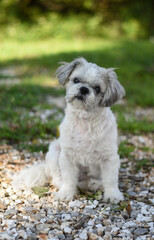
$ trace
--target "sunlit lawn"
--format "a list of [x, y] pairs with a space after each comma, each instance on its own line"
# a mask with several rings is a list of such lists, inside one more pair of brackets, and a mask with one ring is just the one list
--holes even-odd
[[[104, 67], [113, 67], [118, 69], [116, 71], [120, 81], [124, 86], [126, 90], [126, 103], [123, 105], [117, 105], [112, 108], [117, 114], [118, 122], [120, 130], [126, 133], [132, 133], [139, 134], [151, 132], [154, 128], [153, 123], [148, 118], [137, 120], [133, 115], [134, 111], [136, 107], [151, 107], [154, 103], [153, 90], [154, 84], [153, 77], [154, 67], [152, 64], [154, 56], [154, 51], [153, 44], [148, 41], [134, 41], [136, 42], [95, 39], [57, 40], [48, 39], [40, 41], [31, 41], [23, 42], [7, 40], [0, 43], [1, 52], [0, 57], [0, 69], [13, 69], [13, 75], [0, 73], [0, 82], [9, 79], [13, 82], [18, 78], [22, 81], [15, 85], [0, 84], [0, 139], [8, 143], [15, 144], [19, 147], [27, 147], [27, 142], [29, 142], [29, 148], [34, 151], [38, 150], [42, 150], [46, 151], [46, 147], [45, 140], [49, 140], [56, 136], [56, 128], [61, 119], [58, 115], [63, 112], [57, 108], [55, 113], [47, 118], [47, 122], [42, 123], [39, 117], [34, 115], [29, 115], [29, 112], [43, 111], [45, 109], [55, 109], [55, 106], [51, 106], [47, 101], [48, 96], [55, 96], [64, 95], [64, 89], [60, 88], [55, 77], [55, 70], [58, 66], [58, 62], [63, 61], [71, 61], [76, 57], [83, 56], [88, 60]], [[125, 118], [125, 113], [130, 114], [129, 120]], [[44, 139], [44, 143], [40, 143], [38, 139]]]

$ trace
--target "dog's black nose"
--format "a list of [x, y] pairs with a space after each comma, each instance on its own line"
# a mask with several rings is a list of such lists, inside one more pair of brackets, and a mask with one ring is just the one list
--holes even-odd
[[80, 88], [80, 93], [83, 95], [85, 95], [89, 93], [89, 89], [88, 88], [83, 86], [83, 87]]

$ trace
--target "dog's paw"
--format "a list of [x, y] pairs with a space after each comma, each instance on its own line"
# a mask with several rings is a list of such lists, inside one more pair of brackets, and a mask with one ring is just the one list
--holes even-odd
[[73, 200], [74, 196], [75, 196], [76, 192], [74, 189], [67, 187], [61, 187], [59, 191], [54, 194], [54, 196], [55, 200], [60, 201], [69, 201]]
[[57, 178], [53, 178], [51, 182], [51, 184], [55, 186], [56, 188], [60, 189], [60, 188], [62, 184], [61, 180], [58, 176]]
[[113, 203], [117, 203], [124, 200], [123, 194], [118, 190], [120, 189], [113, 189], [115, 188], [111, 189], [113, 188], [110, 189], [105, 191], [104, 194], [104, 200], [106, 201], [110, 200], [109, 201]]

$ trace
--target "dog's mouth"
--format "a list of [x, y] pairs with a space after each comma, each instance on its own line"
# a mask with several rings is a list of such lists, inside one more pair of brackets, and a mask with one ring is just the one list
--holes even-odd
[[76, 99], [80, 101], [85, 101], [84, 97], [82, 95], [79, 95], [75, 96], [75, 100]]

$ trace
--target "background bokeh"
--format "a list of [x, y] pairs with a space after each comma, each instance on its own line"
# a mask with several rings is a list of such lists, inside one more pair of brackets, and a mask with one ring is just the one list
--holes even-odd
[[[63, 104], [59, 103], [64, 95], [65, 90], [59, 86], [55, 75], [55, 71], [60, 61], [71, 61], [76, 57], [83, 56], [88, 60], [104, 67], [113, 67], [118, 69], [116, 71], [120, 81], [126, 89], [126, 98], [112, 108], [116, 115], [121, 134], [130, 134], [145, 135], [150, 134], [154, 129], [152, 114], [152, 107], [154, 103], [154, 96], [153, 91], [154, 83], [153, 79], [154, 67], [154, 33], [153, 22], [154, 2], [150, 0], [145, 1], [131, 0], [29, 0], [0, 0], [0, 139], [2, 143], [14, 145], [18, 148], [27, 148], [32, 151], [46, 151], [49, 141], [53, 138], [57, 136], [57, 127], [63, 116]], [[121, 149], [126, 155], [128, 148], [126, 140], [121, 147]]]
[[[130, 39], [144, 38], [149, 37], [154, 34], [153, 23], [153, 18], [154, 4], [152, 0], [143, 1], [133, 0], [59, 0], [6, 0], [0, 0], [1, 7], [0, 10], [0, 25], [3, 33], [12, 38], [23, 40], [38, 39], [38, 38], [43, 39], [49, 37], [64, 38], [87, 37], [126, 37]], [[28, 35], [27, 32], [31, 31]]]

